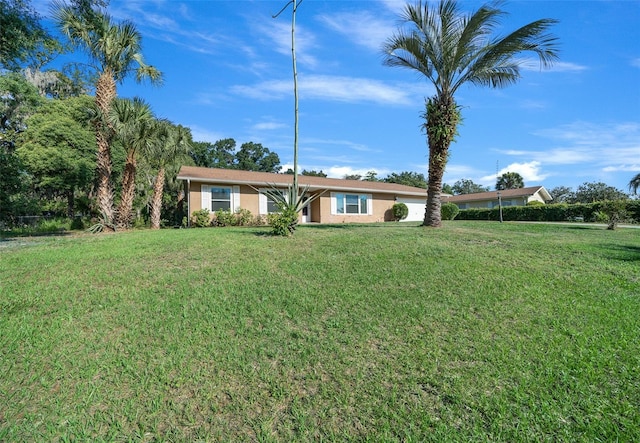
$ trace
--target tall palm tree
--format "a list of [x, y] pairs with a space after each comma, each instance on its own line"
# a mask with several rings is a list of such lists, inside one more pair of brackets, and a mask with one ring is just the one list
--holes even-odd
[[135, 194], [135, 180], [138, 154], [148, 143], [152, 132], [153, 114], [149, 105], [139, 98], [134, 98], [133, 100], [123, 99], [117, 99], [112, 102], [109, 117], [109, 123], [114, 129], [115, 137], [120, 140], [126, 152], [126, 158], [122, 181], [121, 199], [115, 214], [115, 223], [118, 228], [130, 228], [132, 219], [132, 211]]
[[[54, 18], [62, 32], [73, 44], [87, 52], [98, 74], [95, 97], [97, 107], [101, 116], [108, 117], [111, 104], [117, 95], [116, 85], [133, 73], [137, 82], [148, 79], [155, 83], [160, 83], [162, 76], [159, 70], [145, 63], [141, 51], [141, 35], [131, 22], [114, 23], [108, 14], [97, 11], [92, 14], [78, 14], [76, 10], [62, 1], [56, 1], [53, 7]], [[110, 148], [113, 137], [113, 129], [106, 119], [96, 118], [94, 124], [98, 148], [97, 153], [97, 168], [98, 180], [97, 195], [99, 208], [107, 222], [113, 221], [113, 190], [111, 180], [112, 165]]]
[[519, 173], [515, 172], [506, 172], [497, 178], [496, 185], [496, 190], [516, 189], [520, 188], [524, 188], [524, 182], [523, 177]]
[[160, 229], [162, 202], [166, 171], [177, 162], [182, 162], [187, 160], [190, 147], [191, 134], [189, 129], [179, 125], [177, 126], [166, 120], [160, 120], [155, 123], [154, 133], [146, 152], [147, 160], [153, 168], [157, 171], [153, 183], [153, 191], [150, 208], [150, 223], [152, 229]]
[[499, 8], [499, 3], [486, 4], [473, 13], [463, 13], [455, 0], [442, 0], [430, 7], [427, 2], [418, 1], [415, 5], [407, 4], [401, 16], [402, 20], [410, 29], [401, 28], [384, 43], [383, 48], [385, 55], [384, 63], [389, 66], [408, 68], [418, 72], [432, 82], [436, 90], [435, 95], [426, 100], [426, 109], [422, 116], [426, 121], [423, 126], [427, 135], [429, 150], [428, 183], [427, 203], [423, 225], [435, 227], [441, 226], [441, 203], [442, 179], [449, 154], [449, 148], [456, 135], [461, 116], [454, 96], [457, 90], [464, 84], [494, 87], [503, 87], [516, 82], [520, 77], [521, 53], [531, 51], [537, 55], [543, 67], [549, 67], [557, 57], [556, 37], [546, 32], [557, 21], [550, 19], [543, 19], [532, 22], [503, 37], [492, 36], [501, 16], [506, 13]]
[[635, 194], [636, 194], [638, 190], [640, 187], [640, 173], [639, 173], [630, 180], [629, 185], [629, 190]]

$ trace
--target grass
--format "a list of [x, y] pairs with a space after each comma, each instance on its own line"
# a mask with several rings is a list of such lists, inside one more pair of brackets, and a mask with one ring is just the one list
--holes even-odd
[[0, 441], [496, 441], [640, 441], [640, 232], [579, 226], [454, 222], [437, 231], [403, 224], [301, 227], [293, 238], [272, 237], [266, 228], [241, 228], [144, 231], [92, 236], [22, 238], [0, 241]]

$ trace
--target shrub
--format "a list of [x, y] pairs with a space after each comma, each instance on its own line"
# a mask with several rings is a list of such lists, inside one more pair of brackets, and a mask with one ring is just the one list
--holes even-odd
[[85, 225], [84, 221], [82, 217], [76, 216], [78, 217], [74, 217], [71, 223], [70, 228], [72, 230], [83, 230], [85, 229]]
[[231, 211], [227, 210], [219, 209], [214, 214], [213, 225], [223, 227], [228, 226], [234, 226], [237, 224], [237, 220], [235, 216]]
[[448, 202], [441, 205], [441, 218], [444, 220], [454, 220], [457, 215], [459, 214], [460, 210], [456, 204], [449, 202]]
[[395, 203], [392, 207], [392, 211], [393, 217], [395, 221], [399, 221], [404, 219], [408, 216], [409, 210], [406, 204], [404, 203]]
[[238, 209], [236, 212], [236, 225], [241, 226], [249, 226], [253, 225], [253, 222], [254, 218], [250, 210], [244, 209]]
[[533, 206], [537, 207], [546, 205], [542, 202], [537, 200], [533, 200], [528, 202], [527, 202], [526, 206], [532, 207]]
[[293, 234], [298, 223], [298, 213], [292, 208], [283, 208], [283, 211], [278, 213], [272, 213], [268, 214], [267, 219], [269, 224], [272, 228], [273, 235], [288, 236]]
[[201, 209], [192, 213], [191, 223], [193, 227], [205, 227], [210, 226], [211, 223], [208, 209]]
[[608, 224], [607, 229], [611, 230], [615, 229], [618, 223], [625, 220], [627, 215], [626, 212], [626, 200], [615, 200], [613, 201], [608, 201], [600, 202], [600, 213], [602, 213], [606, 216], [605, 222]]

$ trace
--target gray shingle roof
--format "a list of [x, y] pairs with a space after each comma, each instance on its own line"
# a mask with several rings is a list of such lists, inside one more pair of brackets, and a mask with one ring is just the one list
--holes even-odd
[[[178, 174], [178, 179], [196, 181], [206, 183], [242, 184], [257, 186], [271, 185], [286, 186], [293, 183], [293, 175], [226, 169], [209, 168], [190, 166], [182, 166]], [[299, 186], [309, 186], [310, 191], [321, 190], [332, 190], [396, 194], [426, 198], [427, 193], [425, 189], [391, 183], [316, 177], [299, 175]]]

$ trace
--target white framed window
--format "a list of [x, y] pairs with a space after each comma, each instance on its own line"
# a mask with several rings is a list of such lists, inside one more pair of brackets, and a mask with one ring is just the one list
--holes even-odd
[[372, 196], [368, 194], [332, 193], [331, 194], [331, 198], [332, 214], [337, 215], [372, 215]]
[[211, 194], [211, 211], [214, 212], [221, 210], [230, 211], [232, 198], [231, 199], [232, 189], [229, 187], [212, 187], [210, 192]]
[[[260, 189], [259, 200], [259, 214], [264, 215], [271, 213], [275, 213], [280, 211], [278, 206], [276, 202], [268, 196], [266, 192], [268, 191], [272, 192], [272, 189], [267, 189], [264, 188]], [[285, 194], [285, 190], [278, 190], [284, 197]]]
[[201, 185], [202, 204], [202, 208], [207, 209], [211, 212], [215, 212], [219, 210], [234, 212], [240, 208], [240, 197], [239, 186], [209, 185]]

